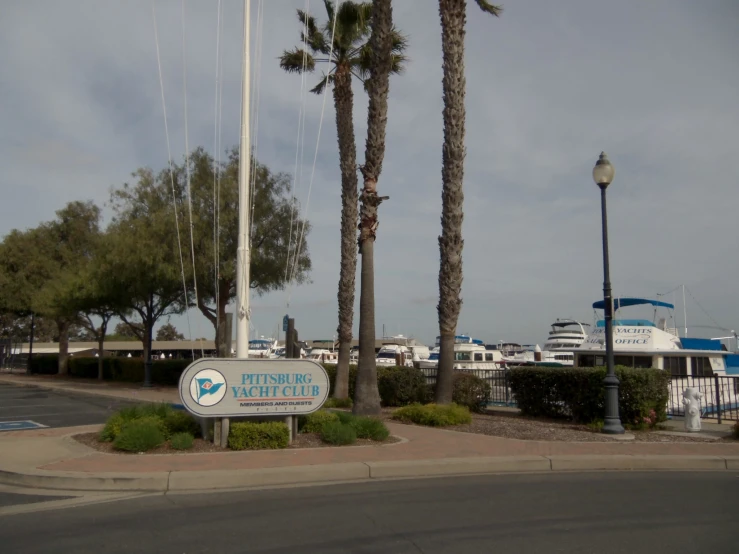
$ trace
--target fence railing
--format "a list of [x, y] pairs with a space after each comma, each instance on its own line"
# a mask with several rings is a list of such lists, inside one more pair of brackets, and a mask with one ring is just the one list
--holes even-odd
[[701, 417], [705, 419], [716, 419], [720, 424], [722, 420], [739, 420], [739, 376], [723, 376], [715, 375], [705, 377], [683, 376], [673, 376], [670, 381], [670, 393], [667, 410], [669, 415], [676, 416], [685, 416], [685, 409], [683, 403], [683, 394], [686, 388], [696, 388], [704, 394], [701, 402], [702, 410]]
[[[491, 388], [491, 396], [487, 404], [505, 406], [515, 406], [516, 404], [511, 394], [510, 386], [508, 380], [508, 372], [504, 369], [455, 369], [455, 373], [466, 373], [474, 375], [490, 384]], [[421, 368], [420, 371], [424, 374], [427, 384], [433, 386], [436, 382], [438, 368]]]

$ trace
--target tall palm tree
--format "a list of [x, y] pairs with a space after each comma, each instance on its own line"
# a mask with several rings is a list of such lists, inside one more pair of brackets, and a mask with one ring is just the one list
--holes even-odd
[[[438, 316], [440, 332], [440, 351], [435, 396], [436, 403], [448, 403], [452, 402], [454, 353], [454, 339], [462, 302], [460, 295], [463, 278], [462, 261], [463, 242], [462, 233], [464, 192], [463, 186], [465, 147], [465, 100], [464, 46], [466, 15], [466, 0], [438, 0], [442, 31], [443, 73], [443, 114], [444, 136], [442, 156], [442, 233], [439, 239], [440, 255]], [[481, 10], [498, 17], [503, 8], [491, 4], [485, 0], [475, 0]]]
[[362, 257], [360, 291], [359, 359], [354, 408], [354, 413], [360, 415], [376, 415], [380, 413], [380, 398], [378, 390], [375, 353], [374, 244], [378, 222], [378, 206], [386, 197], [378, 197], [377, 192], [377, 182], [381, 172], [384, 155], [388, 108], [389, 76], [393, 69], [393, 50], [395, 41], [393, 28], [391, 0], [374, 0], [372, 7], [371, 33], [368, 52], [370, 76], [367, 85], [369, 100], [367, 137], [365, 151], [365, 163], [361, 168], [364, 184], [361, 194], [361, 204], [359, 231], [359, 246]]
[[[302, 10], [297, 10], [298, 18], [303, 26], [300, 39], [309, 49], [310, 53], [300, 48], [284, 52], [280, 59], [280, 67], [288, 72], [314, 71], [316, 63], [331, 61], [332, 65], [327, 79], [325, 75], [310, 92], [321, 94], [327, 83], [332, 85], [336, 117], [342, 190], [340, 279], [338, 289], [338, 320], [339, 354], [337, 372], [333, 396], [337, 398], [348, 398], [349, 368], [355, 293], [355, 280], [357, 260], [356, 231], [358, 220], [358, 186], [355, 137], [353, 122], [353, 102], [352, 77], [357, 78], [366, 85], [369, 73], [371, 57], [367, 40], [370, 34], [371, 2], [343, 1], [336, 12], [332, 0], [324, 0], [328, 21], [319, 29], [314, 18]], [[398, 32], [393, 29], [392, 60], [391, 72], [400, 73], [403, 68], [406, 39]]]

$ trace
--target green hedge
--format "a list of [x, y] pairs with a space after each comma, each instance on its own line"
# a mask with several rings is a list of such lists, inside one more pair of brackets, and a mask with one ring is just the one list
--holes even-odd
[[58, 354], [33, 354], [31, 357], [31, 374], [53, 375], [58, 373]]
[[[512, 393], [522, 414], [537, 417], [566, 418], [583, 423], [592, 423], [604, 418], [605, 392], [603, 383], [606, 373], [606, 368], [549, 368], [522, 367], [510, 369], [509, 380]], [[615, 371], [619, 381], [619, 407], [622, 424], [632, 427], [644, 427], [646, 417], [651, 420], [650, 425], [666, 420], [666, 411], [669, 394], [669, 373], [662, 370], [624, 367], [616, 367]], [[650, 416], [652, 410], [657, 417]]]
[[473, 374], [460, 372], [453, 375], [453, 394], [452, 398], [453, 402], [459, 405], [465, 406], [471, 411], [480, 413], [484, 412], [492, 396], [492, 388], [489, 382]]
[[[403, 366], [387, 367], [381, 366], [377, 368], [378, 387], [382, 405], [389, 407], [403, 406], [414, 403], [424, 403], [430, 400], [432, 395], [430, 389], [427, 385], [424, 375], [419, 369]], [[357, 372], [357, 365], [350, 365], [349, 382], [349, 396], [353, 401], [355, 394], [355, 387]], [[334, 390], [337, 365], [325, 364], [325, 368], [329, 377], [331, 391]]]
[[228, 447], [234, 450], [279, 449], [288, 447], [289, 443], [289, 429], [284, 423], [278, 422], [238, 422], [231, 424], [228, 439]]

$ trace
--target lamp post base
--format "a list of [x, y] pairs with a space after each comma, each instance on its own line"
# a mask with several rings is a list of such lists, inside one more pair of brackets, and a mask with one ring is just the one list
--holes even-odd
[[625, 430], [621, 423], [619, 414], [618, 393], [619, 380], [614, 373], [608, 372], [604, 380], [605, 390], [605, 410], [604, 425], [602, 431], [605, 434], [624, 434]]

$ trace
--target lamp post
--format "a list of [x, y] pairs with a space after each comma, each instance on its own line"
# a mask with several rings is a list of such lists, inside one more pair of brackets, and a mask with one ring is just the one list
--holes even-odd
[[607, 434], [624, 434], [624, 429], [620, 421], [619, 412], [618, 391], [619, 381], [615, 374], [614, 368], [613, 331], [612, 323], [613, 315], [613, 303], [610, 279], [607, 225], [606, 190], [613, 179], [615, 171], [605, 153], [601, 152], [600, 156], [593, 170], [593, 177], [601, 192], [601, 198], [603, 249], [604, 281], [603, 285], [606, 344], [606, 359], [607, 373], [604, 380], [605, 390], [605, 412], [603, 432]]

